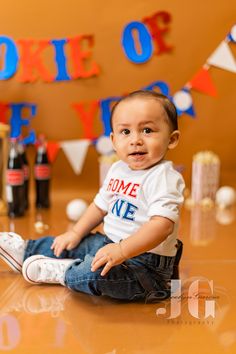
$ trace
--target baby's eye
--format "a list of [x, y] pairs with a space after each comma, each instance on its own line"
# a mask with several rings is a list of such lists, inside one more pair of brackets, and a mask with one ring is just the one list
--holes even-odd
[[143, 131], [145, 134], [150, 134], [152, 131], [152, 129], [148, 128], [144, 128]]
[[130, 130], [128, 129], [124, 129], [120, 132], [124, 135], [126, 135], [130, 134]]

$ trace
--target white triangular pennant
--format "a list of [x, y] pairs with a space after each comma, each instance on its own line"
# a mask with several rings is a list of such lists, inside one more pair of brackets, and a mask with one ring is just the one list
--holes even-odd
[[236, 62], [228, 45], [225, 41], [222, 41], [220, 45], [217, 48], [207, 60], [207, 63], [214, 66], [230, 71], [236, 73]]
[[89, 145], [90, 145], [90, 140], [84, 139], [79, 139], [81, 140], [76, 140], [64, 141], [60, 143], [61, 146], [71, 165], [73, 169], [76, 174], [80, 174], [82, 170], [85, 159]]

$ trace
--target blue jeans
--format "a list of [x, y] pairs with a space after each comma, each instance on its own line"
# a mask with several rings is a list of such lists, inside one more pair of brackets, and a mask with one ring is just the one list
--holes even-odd
[[[175, 257], [160, 256], [153, 253], [145, 253], [127, 260], [121, 264], [113, 267], [104, 277], [100, 275], [102, 268], [94, 272], [91, 271], [91, 263], [98, 249], [112, 242], [108, 237], [99, 233], [90, 234], [83, 239], [77, 247], [70, 251], [64, 250], [59, 258], [69, 258], [75, 260], [66, 271], [65, 276], [65, 285], [72, 290], [98, 296], [103, 295], [122, 300], [144, 300], [147, 302], [153, 302], [160, 301], [169, 297], [170, 293], [169, 281], [172, 275]], [[57, 259], [50, 248], [54, 239], [53, 237], [44, 237], [36, 240], [29, 240], [26, 248], [24, 260], [33, 255], [39, 254]]]

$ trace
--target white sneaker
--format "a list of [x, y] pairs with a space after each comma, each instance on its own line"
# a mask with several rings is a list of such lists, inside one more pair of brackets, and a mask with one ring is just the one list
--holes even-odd
[[33, 284], [40, 283], [44, 283], [59, 284], [64, 285], [64, 278], [65, 272], [69, 266], [69, 265], [75, 261], [71, 259], [57, 259], [48, 257], [41, 255], [35, 255], [26, 259], [23, 264], [22, 271], [23, 276], [25, 280]]
[[0, 258], [4, 260], [14, 271], [20, 273], [22, 269], [24, 254], [26, 246], [26, 241], [23, 240], [20, 235], [17, 234], [13, 232], [0, 232]]

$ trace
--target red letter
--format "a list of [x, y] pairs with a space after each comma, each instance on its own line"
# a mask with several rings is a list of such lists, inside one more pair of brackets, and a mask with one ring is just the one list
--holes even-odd
[[120, 186], [117, 191], [118, 192], [122, 191], [121, 192], [121, 193], [126, 194], [127, 191], [131, 184], [131, 182], [126, 185], [125, 185], [123, 180], [121, 180], [121, 182]]
[[98, 109], [98, 102], [97, 100], [89, 103], [89, 107], [88, 111], [85, 111], [85, 104], [84, 102], [71, 104], [73, 105], [72, 106], [76, 111], [78, 115], [82, 122], [84, 131], [84, 138], [92, 139], [96, 138], [95, 137], [92, 132], [93, 125], [94, 119]]
[[1, 103], [0, 104], [0, 123], [6, 124], [7, 122], [7, 114], [6, 114], [9, 107], [9, 104]]
[[129, 194], [129, 196], [131, 196], [135, 198], [137, 197], [136, 191], [137, 193], [137, 188], [138, 188], [140, 184], [134, 184]]
[[170, 30], [166, 27], [160, 28], [158, 24], [159, 20], [161, 20], [164, 24], [168, 24], [171, 20], [171, 16], [168, 12], [162, 11], [154, 14], [153, 16], [144, 18], [143, 19], [142, 21], [149, 27], [152, 37], [155, 42], [157, 46], [156, 53], [154, 53], [158, 55], [163, 52], [167, 52], [171, 50], [173, 46], [169, 46], [164, 42], [163, 35]]
[[112, 191], [115, 191], [117, 188], [119, 184], [119, 180], [117, 179], [115, 179], [115, 180], [112, 187]]
[[[50, 45], [50, 41], [46, 40], [41, 40], [37, 42], [33, 40], [19, 40], [18, 42], [21, 46], [22, 52], [21, 54], [22, 72], [21, 76], [19, 80], [23, 82], [32, 82], [36, 80], [36, 78], [33, 74], [33, 69], [37, 69], [41, 77], [44, 81], [50, 82], [54, 80], [54, 78], [45, 67], [42, 62], [42, 61], [41, 57], [40, 57], [43, 50]], [[31, 48], [34, 44], [38, 43], [38, 47], [32, 54]]]
[[114, 178], [110, 179], [109, 184], [107, 188], [107, 190], [110, 190], [112, 186], [114, 179], [112, 179]]
[[74, 73], [70, 76], [74, 79], [81, 77], [81, 78], [85, 78], [90, 77], [94, 75], [98, 75], [99, 73], [99, 68], [96, 62], [93, 61], [91, 64], [90, 69], [86, 69], [86, 59], [90, 58], [92, 53], [88, 50], [89, 51], [82, 51], [81, 47], [83, 43], [81, 42], [85, 41], [88, 42], [88, 46], [89, 48], [93, 47], [94, 43], [94, 39], [92, 35], [81, 35], [83, 36], [78, 36], [75, 38], [68, 39], [68, 44], [69, 44], [71, 48], [72, 62], [73, 60]]

